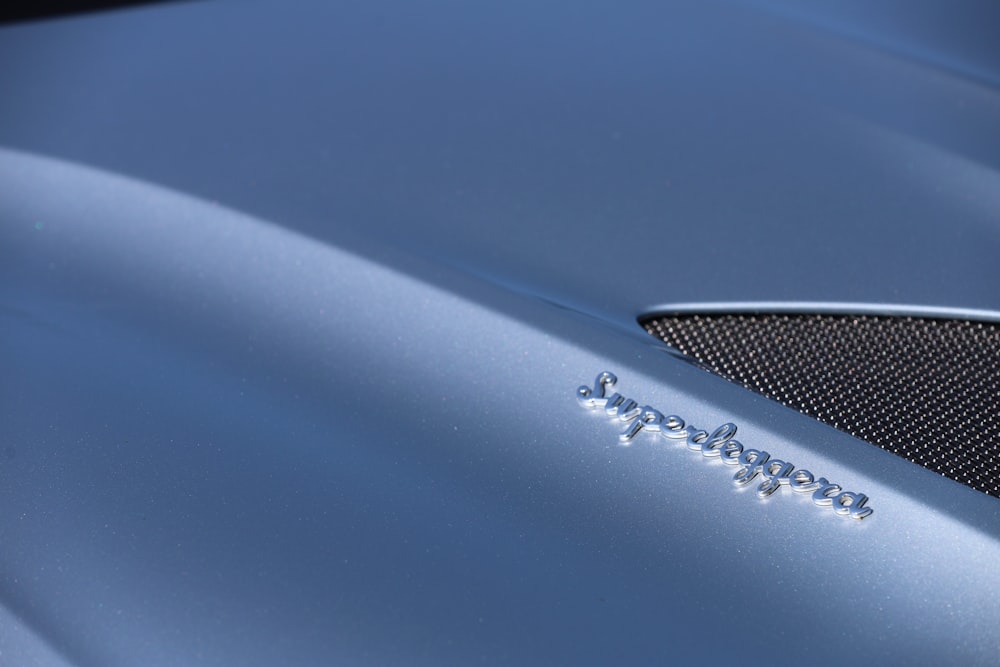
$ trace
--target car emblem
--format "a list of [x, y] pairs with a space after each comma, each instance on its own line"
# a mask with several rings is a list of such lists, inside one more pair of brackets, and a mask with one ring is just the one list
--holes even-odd
[[873, 513], [866, 495], [845, 490], [823, 477], [816, 478], [809, 470], [798, 469], [791, 463], [772, 457], [768, 452], [746, 447], [734, 439], [738, 428], [733, 422], [723, 424], [710, 433], [686, 423], [681, 417], [672, 414], [668, 415], [648, 405], [641, 406], [638, 402], [619, 393], [607, 394], [617, 383], [617, 377], [608, 371], [598, 374], [592, 387], [581, 386], [576, 389], [577, 400], [583, 407], [594, 410], [603, 408], [608, 417], [624, 423], [624, 429], [619, 436], [619, 442], [624, 445], [630, 445], [641, 431], [656, 433], [673, 442], [686, 444], [688, 448], [710, 458], [717, 457], [726, 464], [738, 467], [733, 477], [734, 484], [744, 486], [760, 478], [756, 491], [758, 497], [767, 498], [784, 486], [797, 493], [811, 493], [813, 502], [819, 507], [830, 507], [839, 515], [859, 520], [865, 519]]

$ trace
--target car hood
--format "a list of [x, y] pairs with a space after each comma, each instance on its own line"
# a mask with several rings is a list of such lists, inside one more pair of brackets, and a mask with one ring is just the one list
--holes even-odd
[[[863, 32], [846, 4], [838, 17], [772, 3], [561, 7], [374, 4], [362, 6], [192, 2], [0, 27], [0, 365], [0, 650], [28, 664], [573, 664], [752, 661], [991, 663], [997, 654], [998, 501], [711, 375], [670, 353], [635, 322], [645, 312], [726, 308], [931, 313], [997, 320], [1000, 190], [995, 69], [974, 40], [955, 45], [947, 16], [916, 14], [909, 33], [886, 19]], [[598, 404], [602, 372], [614, 373], [619, 395], [710, 432], [735, 423], [740, 441], [867, 497], [874, 514], [860, 522], [788, 489], [766, 500], [732, 483], [733, 468], [648, 432], [622, 441], [624, 422]]]
[[371, 253], [370, 245], [397, 247], [575, 307], [621, 320], [665, 304], [747, 301], [898, 304], [997, 311], [998, 185], [997, 60], [963, 14], [918, 10], [853, 17], [851, 7], [791, 11], [780, 3], [561, 7], [516, 3], [486, 9], [451, 3], [417, 7], [388, 3], [359, 7], [308, 5], [289, 11], [258, 3], [185, 3], [5, 28], [0, 45], [0, 73], [9, 91], [0, 114], [0, 139], [6, 145], [120, 172], [227, 205], [326, 242]]

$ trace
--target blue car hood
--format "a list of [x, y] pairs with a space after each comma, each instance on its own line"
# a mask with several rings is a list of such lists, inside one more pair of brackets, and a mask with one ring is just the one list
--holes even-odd
[[[990, 664], [998, 653], [1000, 510], [997, 501], [695, 368], [643, 332], [636, 318], [658, 311], [771, 309], [922, 314], [1000, 320], [1000, 94], [986, 18], [922, 7], [811, 9], [780, 3], [654, 3], [573, 5], [430, 3], [311, 4], [186, 2], [7, 25], [0, 30], [0, 654], [28, 665], [580, 664], [741, 661]], [[647, 427], [624, 439], [612, 392], [640, 407], [712, 432], [733, 423], [741, 443], [869, 499], [864, 521], [789, 488], [765, 499], [731, 482], [735, 469]]]

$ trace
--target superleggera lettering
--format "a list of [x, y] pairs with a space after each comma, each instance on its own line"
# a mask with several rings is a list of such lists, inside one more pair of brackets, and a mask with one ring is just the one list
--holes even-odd
[[816, 479], [810, 471], [796, 468], [792, 463], [772, 457], [769, 452], [747, 447], [734, 439], [737, 431], [736, 425], [728, 422], [709, 432], [692, 426], [676, 415], [667, 415], [652, 406], [642, 404], [617, 392], [606, 395], [617, 384], [617, 377], [608, 371], [598, 374], [592, 386], [579, 386], [576, 391], [577, 400], [583, 407], [593, 410], [602, 408], [609, 418], [627, 423], [618, 436], [621, 444], [629, 445], [644, 431], [657, 434], [669, 440], [686, 445], [688, 449], [699, 452], [706, 457], [718, 458], [726, 464], [738, 467], [733, 477], [734, 483], [743, 487], [757, 481], [756, 495], [761, 498], [768, 498], [784, 487], [801, 494], [810, 493], [812, 501], [818, 506], [832, 508], [838, 515], [859, 520], [865, 519], [873, 513], [865, 494], [848, 491], [822, 477]]

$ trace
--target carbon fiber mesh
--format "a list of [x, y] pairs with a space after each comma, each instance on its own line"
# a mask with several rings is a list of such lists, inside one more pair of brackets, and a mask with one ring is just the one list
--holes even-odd
[[665, 315], [640, 320], [648, 332], [718, 375], [986, 494], [1000, 496], [1000, 328], [994, 323], [901, 317], [780, 314]]

